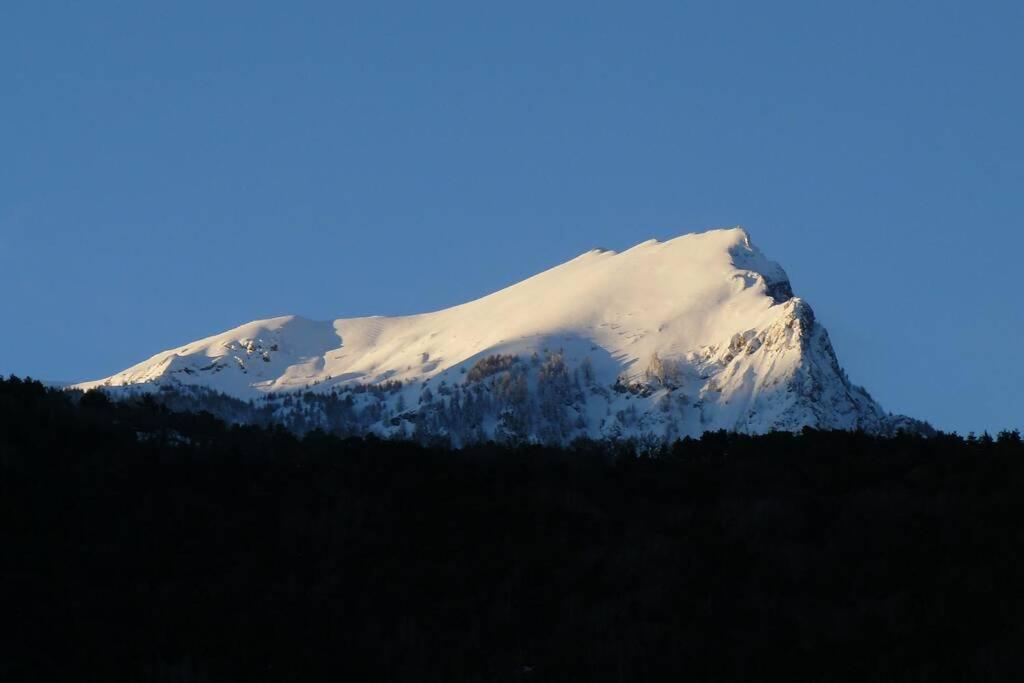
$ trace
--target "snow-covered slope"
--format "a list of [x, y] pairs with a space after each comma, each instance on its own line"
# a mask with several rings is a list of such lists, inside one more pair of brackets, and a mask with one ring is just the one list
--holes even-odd
[[567, 442], [574, 437], [643, 436], [668, 438], [720, 429], [759, 432], [811, 427], [887, 431], [892, 421], [863, 389], [851, 385], [838, 364], [826, 332], [803, 299], [794, 298], [785, 271], [755, 248], [745, 230], [734, 228], [687, 235], [665, 242], [647, 241], [621, 253], [596, 249], [489, 296], [441, 311], [412, 316], [351, 318], [322, 322], [288, 316], [259, 321], [164, 352], [115, 375], [79, 387], [126, 387], [115, 391], [180, 391], [197, 395], [196, 386], [244, 399], [256, 399], [260, 410], [300, 430], [318, 426], [346, 433], [363, 431], [421, 437], [448, 436], [457, 442], [493, 438]]

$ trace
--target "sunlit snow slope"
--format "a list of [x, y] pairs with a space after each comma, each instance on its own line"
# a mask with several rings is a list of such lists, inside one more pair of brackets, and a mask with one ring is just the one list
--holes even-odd
[[[651, 436], [664, 439], [721, 428], [751, 432], [800, 429], [804, 426], [877, 431], [890, 430], [891, 420], [862, 389], [852, 386], [838, 365], [827, 334], [804, 301], [794, 297], [783, 268], [764, 257], [741, 228], [685, 235], [666, 242], [648, 241], [621, 253], [595, 250], [489, 296], [442, 311], [403, 317], [367, 317], [321, 322], [290, 316], [258, 321], [156, 355], [111, 377], [79, 385], [83, 388], [143, 386], [112, 391], [189, 391], [190, 386], [203, 387], [243, 399], [260, 398], [267, 411], [300, 430], [316, 426], [337, 431], [448, 437], [457, 442], [494, 438], [564, 442], [576, 437]], [[316, 394], [282, 404], [287, 391]], [[338, 396], [348, 407], [331, 407]]]

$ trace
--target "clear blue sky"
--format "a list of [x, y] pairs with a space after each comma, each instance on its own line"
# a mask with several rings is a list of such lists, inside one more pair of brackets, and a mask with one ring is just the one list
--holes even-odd
[[0, 14], [0, 371], [61, 380], [102, 377], [159, 351], [254, 319], [293, 312], [320, 319], [363, 314], [401, 314], [448, 306], [495, 290], [597, 245], [615, 249], [708, 227], [744, 224], [767, 254], [780, 261], [831, 332], [843, 365], [887, 407], [960, 431], [1024, 427], [1024, 305], [1021, 301], [1024, 199], [1024, 4], [1017, 2], [390, 3], [194, 2], [47, 3], [12, 0]]

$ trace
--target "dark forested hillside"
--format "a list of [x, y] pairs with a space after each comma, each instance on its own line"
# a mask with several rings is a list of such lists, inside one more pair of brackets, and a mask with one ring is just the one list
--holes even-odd
[[146, 399], [112, 403], [101, 394], [67, 394], [13, 378], [0, 383], [0, 565], [5, 623], [0, 680], [138, 681], [725, 681], [774, 679], [828, 681], [1006, 681], [1024, 675], [1024, 448], [1016, 432], [981, 438], [899, 436], [888, 440], [838, 431], [746, 437], [719, 432], [638, 457], [628, 446], [581, 443], [570, 449], [482, 446], [454, 451], [401, 443], [228, 426], [206, 414], [173, 413]]

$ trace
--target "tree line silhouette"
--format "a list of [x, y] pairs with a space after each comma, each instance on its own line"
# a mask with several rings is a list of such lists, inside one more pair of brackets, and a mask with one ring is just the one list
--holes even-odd
[[114, 402], [101, 393], [64, 392], [14, 377], [0, 380], [0, 573], [7, 633], [0, 662], [0, 680], [151, 681], [729, 681], [774, 679], [828, 681], [1003, 681], [1024, 673], [1024, 447], [1017, 432], [965, 437], [954, 435], [874, 437], [860, 433], [805, 431], [754, 436], [718, 432], [639, 454], [630, 443], [575, 442], [568, 448], [480, 445], [458, 450], [370, 438], [340, 438], [315, 431], [300, 437], [279, 428], [228, 425], [207, 413], [172, 412], [146, 396]]

